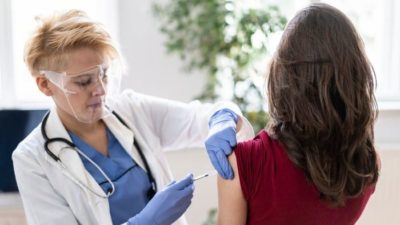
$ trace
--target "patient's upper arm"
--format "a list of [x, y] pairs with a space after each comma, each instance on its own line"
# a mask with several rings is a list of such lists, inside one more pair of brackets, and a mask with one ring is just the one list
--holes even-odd
[[218, 225], [246, 225], [247, 208], [247, 204], [243, 194], [241, 188], [236, 158], [235, 154], [232, 154], [228, 157], [234, 173], [234, 180], [225, 180], [219, 176], [218, 179]]

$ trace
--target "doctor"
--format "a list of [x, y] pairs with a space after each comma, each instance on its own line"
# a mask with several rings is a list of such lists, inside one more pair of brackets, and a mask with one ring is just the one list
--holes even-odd
[[237, 106], [231, 103], [209, 104], [192, 103], [186, 104], [148, 96], [129, 91], [125, 91], [117, 96], [109, 96], [109, 89], [116, 77], [115, 63], [119, 58], [119, 54], [109, 35], [101, 25], [90, 20], [83, 12], [74, 10], [68, 12], [41, 19], [41, 23], [28, 41], [25, 51], [25, 61], [41, 92], [53, 99], [55, 106], [45, 117], [40, 125], [24, 140], [19, 144], [13, 155], [15, 174], [29, 225], [110, 225], [114, 224], [151, 225], [186, 224], [182, 215], [190, 205], [194, 188], [191, 174], [177, 182], [173, 180], [164, 152], [169, 149], [180, 149], [192, 147], [203, 147], [206, 140], [206, 148], [213, 165], [224, 178], [232, 178], [232, 171], [226, 159], [237, 140], [243, 140], [253, 137], [253, 130], [247, 121], [243, 118]]

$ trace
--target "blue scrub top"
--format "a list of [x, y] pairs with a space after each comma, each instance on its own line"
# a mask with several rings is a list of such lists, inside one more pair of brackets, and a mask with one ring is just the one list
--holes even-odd
[[[115, 192], [108, 199], [110, 207], [111, 218], [114, 225], [125, 223], [130, 218], [139, 213], [146, 205], [150, 199], [147, 194], [151, 188], [151, 184], [146, 173], [131, 157], [123, 148], [119, 142], [107, 127], [108, 150], [109, 156], [107, 157], [98, 152], [97, 150], [82, 140], [70, 131], [69, 134], [73, 142], [76, 146], [102, 169], [114, 184], [115, 188]], [[85, 167], [106, 193], [110, 190], [111, 186], [97, 168], [85, 158], [79, 154], [82, 161]]]

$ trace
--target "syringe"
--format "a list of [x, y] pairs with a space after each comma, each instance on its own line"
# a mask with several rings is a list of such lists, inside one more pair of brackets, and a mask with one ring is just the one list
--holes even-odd
[[194, 178], [193, 177], [193, 181], [195, 181], [206, 177], [216, 175], [217, 173], [218, 172], [214, 170], [209, 172], [208, 172], [198, 176]]

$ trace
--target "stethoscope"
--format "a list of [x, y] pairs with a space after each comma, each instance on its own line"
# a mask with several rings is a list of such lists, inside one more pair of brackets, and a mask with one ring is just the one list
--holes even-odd
[[[106, 194], [102, 193], [100, 194], [93, 190], [85, 184], [78, 179], [77, 179], [70, 173], [72, 178], [80, 187], [85, 189], [89, 191], [99, 197], [108, 198], [115, 192], [115, 188], [114, 184], [111, 180], [101, 168], [83, 152], [77, 148], [75, 144], [67, 139], [58, 137], [50, 139], [47, 134], [45, 129], [48, 117], [51, 111], [47, 112], [42, 121], [41, 128], [41, 132], [44, 139], [45, 139], [44, 148], [48, 155], [63, 167], [67, 171], [68, 171], [67, 167], [61, 160], [57, 155], [50, 151], [49, 145], [55, 142], [61, 142], [67, 144], [68, 146], [62, 148], [62, 150], [70, 149], [74, 150], [85, 158], [94, 166], [95, 166], [106, 179], [106, 181], [110, 184], [111, 188], [107, 192]], [[142, 151], [137, 142], [138, 141], [133, 141], [134, 144], [144, 164], [147, 171], [147, 175], [149, 180], [151, 184], [151, 189], [147, 192], [147, 196], [149, 200], [154, 196], [157, 191], [156, 181], [153, 176], [147, 161]], [[113, 115], [126, 127], [130, 129], [123, 119], [114, 111], [112, 111]]]

